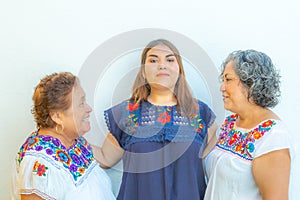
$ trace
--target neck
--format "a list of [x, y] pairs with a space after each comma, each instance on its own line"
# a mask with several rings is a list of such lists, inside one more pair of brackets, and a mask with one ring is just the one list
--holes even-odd
[[51, 136], [60, 140], [63, 145], [67, 148], [71, 147], [74, 143], [75, 142], [75, 138], [71, 138], [69, 137], [64, 133], [57, 133], [55, 129], [56, 128], [40, 128], [40, 131], [39, 129], [38, 135]]
[[165, 91], [157, 90], [151, 90], [151, 94], [148, 96], [147, 100], [151, 103], [155, 105], [168, 106], [172, 105], [176, 105], [177, 104], [177, 100], [173, 92], [169, 90], [163, 90]]
[[237, 126], [244, 128], [251, 128], [255, 126], [261, 122], [267, 119], [278, 119], [278, 118], [275, 113], [274, 113], [270, 110], [268, 108], [264, 108], [256, 105], [252, 105], [240, 112], [238, 112]]

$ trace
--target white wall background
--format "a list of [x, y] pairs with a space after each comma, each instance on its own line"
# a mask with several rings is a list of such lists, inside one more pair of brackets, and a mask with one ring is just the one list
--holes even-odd
[[0, 0], [0, 92], [1, 108], [0, 125], [1, 134], [0, 147], [1, 153], [0, 176], [0, 199], [9, 199], [9, 190], [11, 165], [15, 155], [28, 133], [34, 129], [33, 117], [30, 112], [32, 104], [31, 99], [33, 88], [44, 75], [59, 71], [70, 71], [77, 75], [81, 66], [90, 53], [103, 42], [112, 37], [123, 32], [143, 28], [155, 28], [168, 29], [183, 34], [195, 41], [208, 53], [215, 65], [219, 67], [223, 59], [233, 50], [252, 48], [267, 53], [281, 70], [282, 80], [282, 94], [281, 103], [274, 109], [288, 125], [295, 141], [296, 158], [293, 172], [292, 193], [291, 199], [300, 199], [300, 193], [296, 194], [296, 186], [300, 184], [300, 152], [300, 137], [298, 133], [300, 106], [299, 86], [300, 86], [299, 71], [300, 61], [299, 57], [300, 33], [299, 21], [300, 17], [296, 0], [277, 1], [273, 0], [255, 0], [249, 1], [231, 0], [223, 1], [212, 0], [208, 1], [198, 0], [173, 1], [167, 0], [163, 1], [159, 0], [146, 1], [134, 0], [123, 1], [69, 0], [47, 0], [8, 1]]

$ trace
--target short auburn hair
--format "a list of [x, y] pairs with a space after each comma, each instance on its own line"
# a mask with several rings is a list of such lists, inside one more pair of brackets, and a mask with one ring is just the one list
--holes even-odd
[[50, 114], [51, 112], [60, 111], [64, 111], [68, 109], [71, 105], [72, 100], [70, 95], [75, 84], [77, 77], [69, 72], [62, 72], [60, 73], [55, 73], [48, 75], [41, 79], [39, 83], [36, 87], [32, 99], [34, 104], [33, 106], [32, 113], [34, 116], [38, 128], [51, 128], [55, 127], [56, 123], [51, 119]]

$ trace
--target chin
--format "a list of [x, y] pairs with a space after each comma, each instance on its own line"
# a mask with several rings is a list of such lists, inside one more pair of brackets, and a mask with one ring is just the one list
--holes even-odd
[[90, 127], [88, 128], [86, 128], [79, 131], [78, 135], [81, 136], [85, 135], [86, 133], [90, 131]]
[[224, 105], [224, 109], [231, 112], [234, 112], [231, 106], [227, 105]]

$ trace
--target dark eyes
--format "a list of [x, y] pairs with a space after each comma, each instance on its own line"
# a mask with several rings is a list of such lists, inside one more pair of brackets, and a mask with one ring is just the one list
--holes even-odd
[[[157, 59], [150, 59], [149, 62], [152, 63], [157, 63], [160, 61]], [[175, 61], [175, 59], [171, 58], [166, 60], [168, 61], [167, 62], [171, 63]]]
[[150, 59], [149, 62], [152, 63], [157, 63], [159, 61], [156, 59]]
[[237, 78], [224, 77], [220, 77], [219, 80], [220, 83], [225, 83], [223, 82], [227, 83], [230, 82], [234, 80], [237, 80]]

